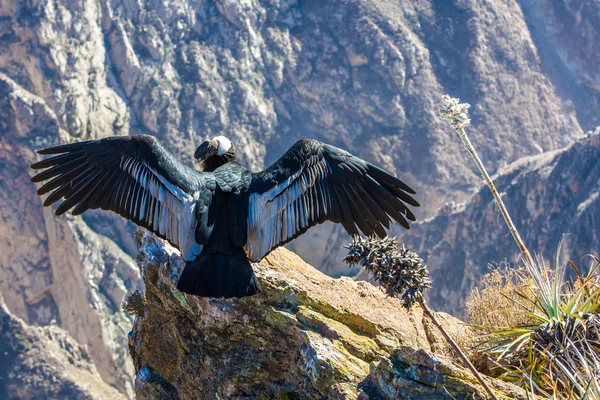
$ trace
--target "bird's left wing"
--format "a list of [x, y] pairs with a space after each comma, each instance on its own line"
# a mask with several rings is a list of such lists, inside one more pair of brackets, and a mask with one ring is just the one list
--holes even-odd
[[414, 206], [420, 205], [409, 195], [415, 193], [409, 186], [381, 169], [342, 150], [315, 140], [303, 139], [294, 144], [278, 161], [262, 172], [253, 174], [249, 190], [248, 237], [246, 246], [250, 260], [258, 261], [275, 248], [289, 242], [313, 226], [328, 220], [342, 224], [350, 235], [358, 235], [358, 229], [368, 236], [377, 235], [383, 238], [392, 218], [408, 229], [408, 220], [414, 221], [415, 217], [406, 204]]
[[68, 144], [38, 151], [41, 155], [55, 155], [32, 165], [33, 169], [47, 169], [32, 177], [33, 182], [48, 181], [37, 190], [40, 195], [51, 192], [44, 202], [44, 206], [48, 206], [60, 200], [65, 199], [56, 209], [57, 216], [74, 207], [72, 214], [77, 215], [89, 209], [111, 210], [166, 239], [179, 248], [186, 260], [193, 260], [201, 251], [201, 245], [195, 240], [197, 200], [202, 188], [202, 175], [178, 162], [153, 136], [138, 135], [117, 137]]

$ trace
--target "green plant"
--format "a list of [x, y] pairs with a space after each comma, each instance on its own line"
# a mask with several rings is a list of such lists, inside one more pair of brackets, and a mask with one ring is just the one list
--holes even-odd
[[[488, 332], [479, 339], [479, 352], [491, 356], [498, 365], [502, 365], [505, 370], [503, 377], [525, 386], [531, 386], [540, 393], [569, 392], [582, 396], [592, 388], [598, 386], [600, 339], [600, 318], [598, 311], [600, 304], [600, 286], [596, 272], [600, 263], [598, 259], [594, 258], [594, 265], [583, 277], [573, 263], [569, 263], [577, 273], [578, 279], [574, 284], [564, 280], [566, 264], [560, 265], [557, 254], [554, 268], [549, 269], [540, 258], [536, 263], [517, 271], [516, 276], [517, 283], [512, 288], [514, 304], [501, 312], [525, 318], [529, 323], [518, 325], [492, 326], [478, 326]], [[492, 308], [490, 312], [498, 312]]]

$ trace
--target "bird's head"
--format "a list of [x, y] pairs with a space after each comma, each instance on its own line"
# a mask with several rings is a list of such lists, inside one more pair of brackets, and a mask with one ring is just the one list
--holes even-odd
[[224, 164], [235, 160], [235, 147], [231, 141], [224, 136], [218, 136], [210, 140], [205, 140], [195, 151], [194, 156], [202, 171], [208, 171], [213, 170]]

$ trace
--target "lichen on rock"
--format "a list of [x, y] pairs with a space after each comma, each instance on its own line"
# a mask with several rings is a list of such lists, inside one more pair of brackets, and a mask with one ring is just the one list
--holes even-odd
[[[450, 349], [439, 340], [439, 334], [425, 319], [419, 307], [407, 312], [399, 299], [388, 297], [378, 288], [366, 282], [357, 282], [347, 278], [334, 279], [323, 274], [286, 249], [280, 248], [253, 266], [263, 289], [258, 295], [240, 299], [210, 299], [184, 295], [175, 288], [184, 263], [176, 249], [141, 228], [136, 235], [139, 248], [138, 260], [146, 290], [135, 292], [126, 299], [124, 307], [137, 315], [129, 336], [129, 348], [137, 373], [135, 386], [137, 398], [220, 398], [385, 399], [400, 398], [457, 399], [486, 398], [482, 389], [469, 372], [454, 362]], [[518, 388], [489, 378], [501, 398], [525, 398]], [[442, 315], [441, 319], [449, 332], [458, 338], [469, 333], [460, 321], [448, 315]]]

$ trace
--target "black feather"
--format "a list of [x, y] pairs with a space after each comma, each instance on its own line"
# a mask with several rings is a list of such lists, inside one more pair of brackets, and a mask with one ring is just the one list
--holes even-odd
[[380, 168], [371, 164], [368, 164], [368, 171], [369, 175], [373, 176], [376, 180], [385, 182], [389, 185], [396, 188], [408, 193], [409, 194], [416, 194], [416, 192], [410, 187], [400, 180], [391, 175]]
[[342, 190], [345, 192], [352, 215], [353, 220], [361, 231], [362, 231], [363, 235], [370, 236], [373, 234], [373, 231], [367, 220], [366, 216], [363, 213], [363, 208], [356, 198], [352, 194], [347, 186], [342, 186]]
[[66, 199], [57, 209], [55, 213], [57, 215], [61, 215], [85, 198], [85, 196], [89, 191], [94, 184], [94, 180], [97, 178], [101, 171], [96, 170], [91, 173], [81, 180], [75, 187], [71, 188], [71, 191], [66, 195]]
[[349, 203], [345, 193], [341, 187], [337, 185], [333, 185], [333, 188], [336, 194], [337, 199], [338, 199], [342, 216], [341, 222], [346, 231], [352, 236], [358, 236], [358, 230], [354, 222], [354, 218], [353, 218]]
[[408, 225], [403, 215], [405, 215], [414, 221], [414, 215], [410, 211], [399, 199], [395, 197], [384, 187], [368, 176], [365, 178], [365, 186], [369, 192], [373, 193], [373, 196], [389, 215], [408, 229]]
[[[389, 230], [389, 217], [378, 203], [364, 187], [363, 185], [358, 183], [351, 184], [351, 186], [358, 197], [360, 198], [377, 222]], [[385, 233], [382, 237], [388, 236]]]
[[49, 148], [45, 149], [38, 150], [37, 153], [41, 155], [56, 154], [64, 153], [83, 149], [88, 144], [92, 143], [92, 141], [82, 141], [84, 142], [79, 142], [62, 145]]
[[187, 263], [179, 279], [177, 286], [179, 290], [187, 293], [205, 297], [224, 298], [241, 297], [253, 295], [259, 291], [259, 286], [250, 264], [243, 250], [241, 248], [232, 254], [227, 255], [215, 253], [211, 254], [204, 254], [198, 257], [194, 262]]
[[90, 208], [91, 201], [97, 194], [102, 186], [105, 185], [105, 181], [109, 178], [110, 171], [101, 171], [96, 178], [94, 184], [88, 191], [79, 204], [73, 209], [72, 214], [75, 215], [80, 215], [85, 211]]
[[31, 169], [41, 169], [50, 167], [56, 165], [62, 164], [66, 162], [80, 157], [84, 154], [83, 150], [80, 150], [69, 153], [60, 155], [43, 160], [35, 163], [31, 165]]
[[350, 193], [352, 199], [357, 208], [358, 208], [365, 219], [371, 230], [370, 236], [374, 233], [381, 237], [385, 237], [386, 235], [385, 231], [379, 223], [377, 219], [373, 214], [367, 203], [365, 202], [365, 198], [358, 193], [354, 184], [346, 184], [345, 187], [348, 193]]
[[105, 182], [105, 183], [97, 193], [90, 201], [90, 204], [94, 204], [94, 208], [100, 208], [105, 210], [109, 209], [110, 202], [114, 192], [114, 186], [119, 178], [120, 176], [119, 171], [115, 170], [112, 174], [109, 175]]
[[63, 197], [67, 198], [69, 195], [86, 176], [92, 171], [93, 167], [88, 167], [80, 172], [79, 168], [75, 171], [80, 173], [76, 177], [66, 181], [65, 183], [49, 195], [44, 202], [44, 206], [49, 206]]
[[88, 165], [84, 160], [86, 156], [80, 156], [65, 163], [57, 165], [42, 172], [32, 177], [31, 180], [33, 182], [41, 182], [49, 179], [82, 166], [83, 165]]
[[89, 165], [84, 163], [65, 173], [56, 177], [45, 184], [38, 189], [37, 194], [40, 195], [45, 194], [59, 187], [67, 184], [78, 178], [80, 176], [81, 172], [90, 167]]

